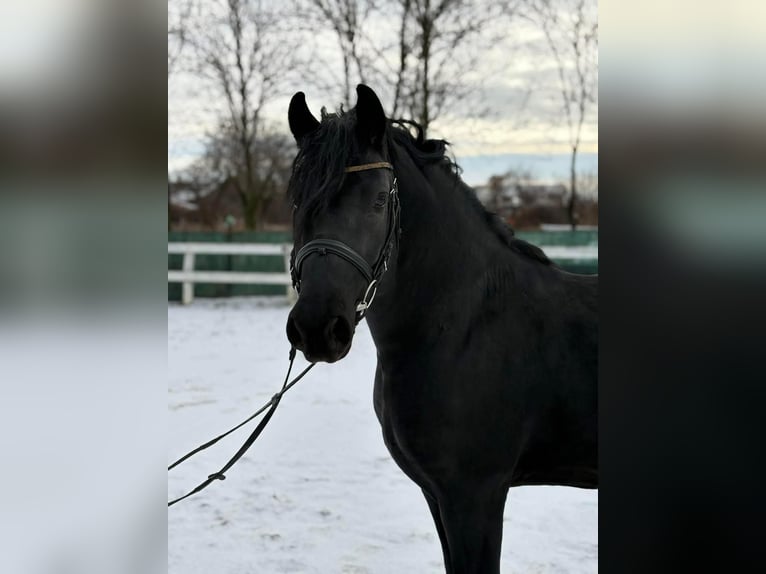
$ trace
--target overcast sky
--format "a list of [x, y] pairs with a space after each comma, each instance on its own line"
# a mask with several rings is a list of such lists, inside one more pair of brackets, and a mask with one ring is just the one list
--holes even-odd
[[[569, 154], [567, 127], [562, 114], [555, 62], [544, 48], [542, 33], [529, 23], [517, 19], [508, 31], [493, 31], [504, 35], [505, 40], [484, 51], [481, 61], [485, 70], [465, 70], [472, 77], [481, 77], [480, 97], [476, 104], [453, 110], [433, 123], [429, 135], [448, 139], [452, 144], [453, 153], [459, 158], [503, 154]], [[181, 169], [201, 153], [206, 133], [213, 128], [218, 107], [221, 103], [214, 92], [194, 77], [183, 73], [175, 73], [168, 79], [168, 167], [171, 172]], [[287, 132], [287, 110], [292, 90], [272, 100], [265, 111], [265, 117], [277, 128]], [[584, 153], [597, 153], [597, 104], [584, 124], [580, 149]], [[322, 105], [332, 110], [340, 103], [308, 86], [295, 87], [306, 91], [309, 108], [318, 116]], [[314, 50], [324, 51], [331, 59], [336, 40], [330, 35], [316, 35]], [[369, 27], [379, 34], [388, 34], [393, 21], [378, 17]], [[479, 104], [490, 110], [488, 115], [478, 118], [475, 112]]]

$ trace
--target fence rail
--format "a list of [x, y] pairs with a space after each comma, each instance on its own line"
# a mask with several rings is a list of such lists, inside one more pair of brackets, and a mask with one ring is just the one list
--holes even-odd
[[[168, 270], [168, 282], [182, 282], [182, 302], [187, 305], [193, 301], [195, 283], [245, 284], [284, 285], [288, 299], [293, 300], [295, 296], [289, 269], [292, 245], [286, 244], [211, 243], [195, 242], [181, 242], [177, 243], [168, 243], [168, 254], [183, 254], [182, 270]], [[213, 271], [195, 270], [195, 258], [196, 254], [205, 255], [274, 255], [282, 256], [284, 261], [284, 272]]]

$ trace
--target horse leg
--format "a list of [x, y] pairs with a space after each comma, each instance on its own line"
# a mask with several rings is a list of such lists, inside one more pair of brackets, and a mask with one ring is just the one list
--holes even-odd
[[431, 512], [438, 534], [442, 548], [446, 573], [447, 574], [453, 574], [448, 544], [437, 500], [427, 491], [423, 488], [423, 492]]
[[446, 571], [451, 574], [499, 574], [502, 537], [503, 517], [507, 488], [501, 487], [468, 488], [462, 487], [443, 491], [438, 498], [440, 515], [447, 540], [450, 565]]
[[508, 489], [504, 487], [497, 495], [499, 499], [493, 501], [487, 509], [485, 539], [483, 550], [481, 572], [499, 572], [503, 529], [503, 518], [505, 505]]

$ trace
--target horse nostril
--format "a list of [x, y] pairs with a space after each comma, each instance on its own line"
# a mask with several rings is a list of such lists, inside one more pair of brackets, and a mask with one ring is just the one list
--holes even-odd
[[334, 340], [338, 343], [341, 348], [345, 348], [351, 342], [352, 334], [350, 325], [344, 317], [339, 316], [333, 318], [330, 322], [328, 331]]
[[302, 343], [302, 338], [300, 332], [295, 324], [295, 322], [292, 316], [290, 316], [287, 322], [286, 331], [289, 342], [296, 348], [300, 350]]

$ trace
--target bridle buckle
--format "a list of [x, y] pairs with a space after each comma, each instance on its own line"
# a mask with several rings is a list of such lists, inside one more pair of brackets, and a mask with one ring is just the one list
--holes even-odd
[[363, 314], [371, 305], [374, 299], [377, 292], [377, 279], [373, 279], [368, 286], [362, 299], [356, 306], [356, 312]]

